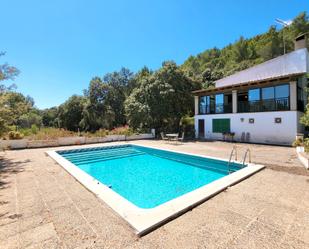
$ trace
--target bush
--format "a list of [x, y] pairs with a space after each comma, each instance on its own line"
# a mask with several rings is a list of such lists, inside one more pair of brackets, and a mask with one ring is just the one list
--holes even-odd
[[106, 137], [104, 136], [108, 135], [108, 130], [104, 129], [100, 129], [92, 133], [88, 132], [84, 134], [85, 136], [90, 137]]
[[31, 126], [31, 130], [32, 134], [37, 134], [39, 129], [38, 128], [35, 124], [32, 124]]
[[79, 135], [75, 132], [72, 132], [64, 129], [52, 128], [50, 127], [38, 129], [36, 126], [36, 128], [32, 127], [31, 129], [21, 129], [22, 133], [25, 134], [26, 137], [31, 140], [51, 140], [56, 139], [60, 137], [68, 137], [73, 136], [77, 136]]
[[119, 127], [115, 128], [108, 133], [111, 135], [124, 135], [129, 136], [134, 134], [133, 129], [126, 125], [126, 126]]
[[309, 152], [309, 138], [307, 138], [305, 139], [303, 144], [306, 152]]
[[194, 139], [195, 137], [195, 130], [194, 121], [194, 117], [185, 116], [181, 118], [180, 123], [180, 130], [185, 133], [185, 138]]
[[0, 139], [3, 135], [4, 134], [9, 130], [9, 129], [6, 124], [5, 121], [5, 120], [0, 117]]
[[25, 136], [23, 134], [17, 131], [10, 131], [8, 134], [9, 139], [14, 140], [21, 139]]
[[304, 144], [304, 142], [302, 138], [299, 138], [295, 140], [292, 145], [294, 147], [303, 146]]
[[20, 116], [17, 123], [18, 123], [19, 127], [24, 128], [31, 128], [33, 124], [34, 125], [38, 127], [41, 127], [42, 121], [42, 117], [39, 115], [35, 113], [28, 113]]

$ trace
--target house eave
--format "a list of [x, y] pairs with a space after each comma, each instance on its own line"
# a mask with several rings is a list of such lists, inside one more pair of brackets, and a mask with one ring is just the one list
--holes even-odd
[[206, 94], [221, 92], [236, 90], [242, 89], [245, 88], [249, 88], [253, 86], [260, 86], [264, 85], [280, 83], [280, 82], [285, 81], [289, 82], [294, 80], [299, 76], [304, 74], [306, 73], [299, 73], [295, 74], [292, 74], [280, 77], [264, 79], [265, 80], [254, 81], [250, 81], [246, 83], [238, 83], [227, 86], [207, 89], [202, 89], [191, 92], [196, 96], [200, 96]]

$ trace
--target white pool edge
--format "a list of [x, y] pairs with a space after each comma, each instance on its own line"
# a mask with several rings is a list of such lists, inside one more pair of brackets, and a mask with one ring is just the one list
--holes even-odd
[[[56, 150], [46, 151], [46, 153], [78, 181], [102, 200], [131, 225], [135, 230], [137, 235], [141, 236], [149, 232], [167, 221], [180, 215], [212, 197], [230, 186], [235, 184], [254, 174], [264, 168], [266, 166], [254, 164], [250, 164], [246, 167], [233, 173], [208, 184], [190, 192], [165, 203], [154, 208], [148, 209], [143, 209], [136, 206], [115, 192], [86, 173], [57, 153], [57, 151], [61, 151], [62, 149]], [[210, 157], [198, 154], [188, 153], [184, 153], [180, 151], [164, 149], [131, 143], [131, 145], [179, 153], [189, 155], [224, 161], [228, 161], [223, 159], [214, 157]], [[99, 146], [102, 147], [109, 147], [110, 145]]]

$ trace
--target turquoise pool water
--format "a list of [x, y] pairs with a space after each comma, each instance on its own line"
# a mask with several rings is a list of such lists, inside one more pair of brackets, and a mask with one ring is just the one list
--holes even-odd
[[[116, 192], [140, 208], [152, 208], [164, 203], [228, 175], [227, 162], [223, 161], [171, 152], [139, 146], [131, 145], [123, 145], [119, 146], [114, 146], [62, 151], [57, 152], [62, 156], [90, 175]], [[235, 171], [243, 167], [239, 164], [233, 163], [230, 168]]]

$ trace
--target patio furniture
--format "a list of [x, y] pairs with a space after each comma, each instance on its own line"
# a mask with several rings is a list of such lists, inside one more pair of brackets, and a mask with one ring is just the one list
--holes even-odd
[[181, 142], [185, 141], [184, 140], [185, 133], [183, 131], [181, 137], [178, 137], [178, 141]]
[[169, 141], [169, 138], [164, 136], [164, 134], [165, 133], [161, 132], [160, 131], [161, 139], [165, 141]]
[[228, 141], [233, 142], [234, 140], [235, 133], [233, 132], [224, 132], [223, 134], [222, 132], [223, 138], [224, 141]]
[[168, 133], [170, 134], [166, 134], [166, 136], [168, 139], [168, 141], [178, 141], [178, 133]]

